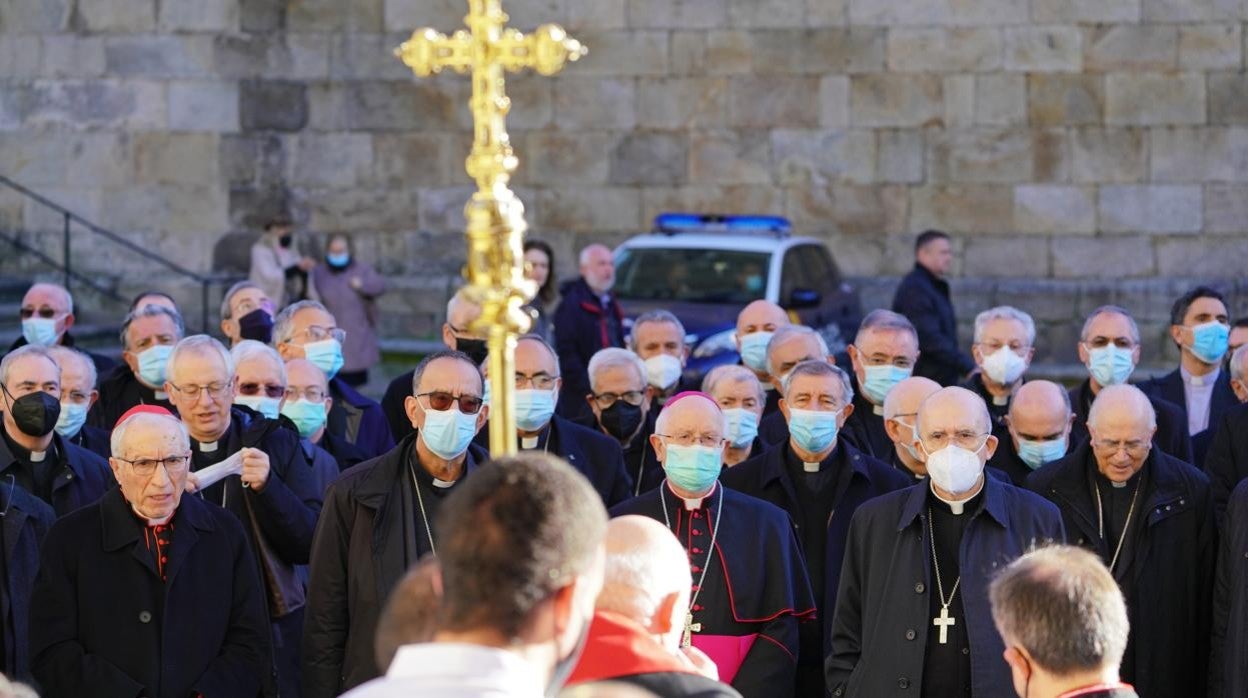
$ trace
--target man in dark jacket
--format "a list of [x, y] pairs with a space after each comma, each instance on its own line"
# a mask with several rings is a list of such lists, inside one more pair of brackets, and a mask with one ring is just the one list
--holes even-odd
[[1005, 419], [1012, 397], [1024, 383], [1024, 376], [1034, 354], [1035, 325], [1030, 315], [1011, 306], [997, 306], [981, 312], [975, 317], [972, 353], [978, 370], [961, 384], [979, 395], [985, 402], [993, 421], [993, 433], [1000, 440], [1005, 440], [1007, 433]]
[[435, 524], [439, 507], [464, 478], [489, 458], [487, 453], [470, 442], [489, 416], [482, 404], [483, 380], [478, 366], [462, 352], [444, 351], [429, 355], [415, 368], [412, 391], [406, 406], [415, 432], [387, 454], [352, 467], [330, 486], [317, 530], [311, 560], [309, 606], [303, 641], [303, 695], [307, 698], [331, 698], [379, 675], [373, 644], [378, 615], [385, 598], [411, 565], [426, 555], [435, 553], [439, 535]]
[[837, 435], [854, 409], [848, 374], [820, 359], [799, 364], [790, 371], [779, 407], [790, 425], [790, 441], [735, 467], [725, 470], [720, 479], [725, 486], [774, 504], [788, 513], [802, 549], [818, 610], [817, 619], [800, 625], [802, 637], [797, 679], [797, 696], [823, 695], [824, 691], [823, 661], [830, 651], [830, 623], [823, 622], [834, 610], [847, 531], [855, 510], [869, 499], [913, 484], [913, 479], [851, 446]]
[[[835, 363], [823, 337], [813, 329], [802, 325], [788, 325], [777, 328], [769, 341], [766, 352], [768, 368], [776, 394], [782, 397], [784, 381], [795, 366], [806, 361], [821, 360], [831, 364]], [[759, 436], [769, 447], [785, 443], [789, 440], [788, 422], [777, 407], [777, 411], [764, 415], [759, 428]], [[845, 436], [862, 450], [869, 452], [869, 446], [863, 445], [858, 439], [868, 439], [867, 435], [854, 432]]]
[[1067, 393], [1060, 385], [1049, 381], [1033, 381], [1019, 387], [1012, 399], [1006, 421], [1007, 436], [998, 446], [987, 466], [1004, 472], [1016, 486], [1022, 487], [1031, 473], [1048, 463], [1059, 460], [1066, 455], [1072, 442], [1070, 435], [1073, 416]]
[[173, 411], [164, 387], [168, 358], [174, 345], [184, 337], [184, 321], [176, 311], [162, 306], [148, 305], [132, 310], [124, 320], [120, 336], [123, 349], [123, 363], [108, 374], [101, 373], [100, 396], [88, 412], [88, 424], [110, 432], [118, 418], [136, 405], [157, 405]]
[[[1102, 306], [1092, 311], [1086, 319], [1081, 332], [1078, 352], [1081, 362], [1089, 369], [1089, 378], [1077, 387], [1070, 390], [1070, 400], [1076, 417], [1072, 426], [1071, 443], [1079, 443], [1088, 437], [1086, 423], [1091, 404], [1103, 386], [1126, 383], [1140, 360], [1140, 334], [1137, 324], [1126, 310], [1117, 306]], [[1148, 395], [1157, 417], [1157, 429], [1153, 438], [1154, 443], [1164, 452], [1186, 462], [1199, 466], [1194, 460], [1185, 412], [1178, 405], [1154, 395]]]
[[561, 390], [560, 415], [574, 420], [589, 411], [582, 398], [589, 392], [588, 364], [593, 355], [602, 348], [624, 346], [623, 317], [622, 310], [610, 292], [616, 278], [611, 250], [602, 244], [593, 244], [582, 250], [579, 259], [580, 278], [564, 285], [560, 290], [562, 298], [554, 318], [555, 345], [563, 372], [563, 386]]
[[1132, 630], [1121, 673], [1143, 696], [1205, 696], [1209, 641], [1211, 597], [1216, 535], [1208, 478], [1193, 467], [1152, 447], [1151, 435], [1156, 423], [1151, 405], [1140, 389], [1127, 385], [1103, 387], [1092, 407], [1088, 425], [1091, 438], [1062, 460], [1046, 466], [1029, 477], [1027, 486], [1060, 506], [1070, 542], [1095, 550], [1110, 569], [1126, 597]]
[[913, 270], [903, 278], [894, 296], [892, 310], [906, 316], [914, 325], [918, 333], [921, 354], [914, 371], [915, 375], [928, 377], [944, 385], [957, 384], [975, 367], [974, 359], [960, 349], [957, 334], [957, 322], [950, 296], [949, 286], [945, 278], [952, 264], [952, 249], [949, 236], [941, 231], [929, 230], [922, 233], [916, 238], [915, 249], [916, 262]]
[[[51, 283], [35, 283], [24, 295], [19, 313], [21, 319], [22, 335], [9, 348], [10, 352], [24, 346], [32, 345], [46, 348], [54, 346], [74, 347], [74, 339], [69, 331], [75, 320], [72, 296], [65, 287]], [[84, 352], [90, 357], [98, 373], [104, 373], [112, 369], [115, 363], [112, 359], [95, 353]]]
[[986, 590], [996, 570], [1040, 542], [1065, 538], [1057, 508], [1037, 495], [984, 474], [984, 464], [996, 446], [986, 406], [978, 396], [962, 388], [943, 388], [926, 399], [918, 411], [916, 447], [926, 464], [930, 478], [919, 484], [884, 495], [861, 505], [851, 522], [832, 629], [832, 653], [825, 665], [829, 690], [833, 696], [903, 697], [914, 695], [1009, 696], [1013, 685], [1007, 665], [1000, 659], [1005, 647], [992, 621]]
[[855, 380], [854, 407], [845, 425], [845, 432], [855, 435], [855, 440], [862, 450], [876, 459], [887, 459], [894, 446], [886, 430], [883, 414], [886, 396], [896, 384], [910, 377], [919, 356], [918, 337], [914, 326], [903, 316], [888, 310], [878, 309], [864, 317], [853, 343], [847, 348]]
[[1216, 517], [1220, 523], [1223, 519], [1230, 494], [1248, 475], [1248, 405], [1239, 405], [1225, 412], [1217, 424], [1212, 427], [1214, 433], [1205, 461], [1204, 471], [1210, 478]]
[[376, 402], [362, 395], [335, 375], [343, 364], [342, 341], [345, 335], [337, 326], [335, 318], [317, 301], [301, 301], [285, 308], [276, 316], [273, 337], [273, 345], [284, 360], [304, 357], [326, 373], [333, 402], [327, 418], [327, 427], [329, 431], [355, 445], [370, 459], [389, 451], [395, 444], [381, 406]]
[[[588, 479], [608, 508], [633, 496], [633, 482], [625, 469], [620, 443], [610, 436], [559, 417], [554, 412], [559, 397], [560, 367], [553, 348], [540, 335], [525, 335], [518, 340], [515, 352], [516, 391], [515, 403], [520, 451], [540, 451], [561, 457]], [[475, 442], [488, 450], [488, 430], [482, 427]]]
[[105, 460], [95, 454], [70, 443], [54, 431], [60, 410], [60, 369], [46, 348], [33, 345], [16, 349], [0, 360], [0, 407], [3, 411], [3, 426], [0, 430], [0, 476], [11, 476], [17, 485], [50, 505], [61, 516], [94, 502], [114, 483]]
[[650, 443], [650, 436], [654, 431], [658, 410], [653, 401], [654, 389], [647, 384], [644, 364], [636, 354], [624, 349], [612, 347], [598, 351], [589, 363], [591, 394], [583, 398], [590, 408], [588, 419], [577, 420], [577, 424], [594, 429], [612, 438], [620, 445], [626, 472], [633, 485], [633, 494], [639, 494], [654, 488], [663, 480], [663, 471]]
[[1248, 695], [1248, 483], [1240, 482], [1231, 494], [1221, 537], [1213, 595], [1212, 628], [1208, 695], [1212, 698], [1229, 698]]
[[3, 556], [3, 569], [0, 579], [0, 664], [3, 675], [27, 682], [31, 677], [29, 642], [30, 603], [39, 562], [39, 551], [46, 535], [56, 519], [55, 513], [50, 506], [14, 484], [13, 480], [5, 478], [0, 482], [0, 552]]
[[264, 600], [272, 626], [276, 678], [281, 695], [298, 695], [298, 650], [302, 627], [305, 590], [296, 566], [307, 564], [322, 497], [320, 482], [304, 454], [297, 433], [232, 402], [238, 382], [231, 354], [219, 341], [205, 335], [195, 335], [180, 341], [169, 356], [166, 389], [192, 439], [191, 473], [187, 476], [192, 490], [201, 498], [229, 510], [242, 524], [257, 566], [266, 582]]
[[110, 462], [119, 485], [96, 503], [61, 519], [47, 535], [31, 606], [31, 656], [34, 676], [48, 696], [250, 697], [259, 695], [270, 671], [270, 642], [261, 583], [243, 528], [234, 516], [214, 505], [183, 494], [191, 456], [186, 429], [172, 415], [144, 413], [126, 417], [113, 434], [115, 456]]

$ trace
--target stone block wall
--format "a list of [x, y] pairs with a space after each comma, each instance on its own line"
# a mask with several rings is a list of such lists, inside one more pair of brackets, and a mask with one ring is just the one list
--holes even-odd
[[[554, 241], [562, 274], [571, 274], [573, 252], [590, 239], [621, 241], [664, 210], [782, 213], [802, 232], [827, 239], [845, 272], [864, 279], [869, 304], [910, 266], [912, 233], [935, 226], [956, 234], [963, 315], [992, 299], [1015, 299], [1055, 332], [1069, 325], [1091, 299], [1109, 295], [1141, 312], [1191, 279], [1243, 280], [1248, 262], [1248, 82], [1244, 63], [1248, 1], [1236, 0], [505, 0], [515, 27], [557, 20], [590, 47], [590, 55], [555, 78], [511, 77], [512, 140], [523, 163], [513, 182], [526, 204], [532, 234]], [[405, 291], [386, 298], [391, 333], [426, 333], [437, 321], [448, 285], [462, 263], [462, 206], [471, 188], [461, 166], [469, 145], [468, 81], [458, 75], [415, 81], [390, 51], [417, 26], [456, 29], [466, 9], [464, 0], [0, 0], [0, 172], [192, 268], [209, 271], [216, 241], [286, 209], [311, 233], [352, 232], [364, 257], [375, 262]], [[55, 252], [57, 220], [0, 190], [0, 224]], [[104, 275], [143, 268], [103, 248], [77, 262]], [[1043, 353], [1068, 361], [1073, 346]]]

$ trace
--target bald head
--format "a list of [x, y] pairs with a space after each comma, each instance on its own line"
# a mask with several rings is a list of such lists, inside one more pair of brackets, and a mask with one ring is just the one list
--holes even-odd
[[613, 519], [608, 523], [605, 540], [606, 553], [604, 583], [596, 603], [596, 610], [621, 614], [657, 634], [665, 635], [669, 649], [676, 649], [683, 626], [679, 623], [688, 604], [689, 588], [692, 583], [686, 551], [667, 527], [648, 517], [629, 515]]
[[913, 376], [899, 382], [888, 393], [885, 399], [883, 407], [885, 419], [893, 419], [899, 417], [911, 417], [917, 414], [919, 407], [926, 398], [942, 388], [938, 383], [926, 377]]
[[1025, 383], [1019, 387], [1012, 399], [1009, 411], [1009, 422], [1011, 434], [1018, 438], [1034, 441], [1049, 441], [1063, 436], [1072, 419], [1072, 412], [1068, 392], [1057, 384], [1050, 381], [1037, 380]]
[[980, 434], [991, 433], [991, 419], [986, 405], [981, 397], [969, 390], [959, 387], [945, 387], [928, 396], [921, 404], [917, 414], [918, 428], [922, 436], [941, 431], [948, 433], [959, 431], [973, 431]]
[[1089, 412], [1088, 423], [1090, 427], [1100, 430], [1117, 425], [1130, 425], [1151, 431], [1156, 427], [1155, 410], [1145, 394], [1137, 387], [1127, 384], [1105, 387], [1096, 397]]
[[757, 300], [748, 304], [739, 314], [737, 320], [737, 334], [738, 338], [745, 335], [760, 331], [769, 331], [774, 332], [777, 328], [790, 324], [787, 313], [778, 305], [766, 300]]
[[670, 402], [657, 417], [655, 434], [680, 434], [686, 432], [698, 434], [710, 434], [722, 437], [726, 427], [724, 415], [718, 405], [710, 398], [701, 394], [685, 395], [674, 402]]
[[1126, 482], [1140, 470], [1151, 452], [1153, 435], [1156, 429], [1156, 418], [1154, 408], [1144, 393], [1133, 385], [1122, 384], [1103, 388], [1097, 395], [1089, 412], [1088, 427], [1099, 472], [1112, 482]]
[[286, 361], [286, 368], [288, 379], [288, 386], [304, 390], [308, 387], [319, 387], [323, 393], [328, 392], [327, 375], [318, 367], [307, 359], [299, 358]]

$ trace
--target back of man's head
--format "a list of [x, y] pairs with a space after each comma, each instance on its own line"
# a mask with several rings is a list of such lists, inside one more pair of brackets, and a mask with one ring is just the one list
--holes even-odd
[[989, 587], [993, 619], [1008, 649], [1025, 651], [1029, 663], [1047, 674], [1054, 684], [1085, 676], [1100, 676], [1109, 671], [1116, 672], [1126, 647], [1129, 625], [1124, 599], [1114, 578], [1096, 555], [1080, 548], [1069, 546], [1050, 546], [1030, 552], [1008, 565]]
[[607, 525], [605, 542], [606, 552], [603, 587], [596, 602], [596, 609], [622, 615], [644, 627], [653, 634], [664, 636], [669, 651], [677, 648], [683, 627], [682, 621], [688, 608], [689, 590], [692, 583], [686, 551], [667, 527], [650, 518], [631, 515], [612, 519]]
[[545, 454], [524, 454], [493, 460], [472, 473], [445, 501], [438, 515], [437, 526], [441, 539], [437, 549], [444, 584], [443, 605], [438, 630], [451, 632], [492, 631], [512, 640], [522, 637], [531, 613], [558, 591], [590, 575], [596, 587], [607, 518], [602, 501], [584, 477], [561, 459]]

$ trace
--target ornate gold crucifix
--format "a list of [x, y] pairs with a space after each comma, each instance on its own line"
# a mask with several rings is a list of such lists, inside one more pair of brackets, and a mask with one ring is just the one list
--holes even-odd
[[516, 453], [517, 437], [514, 408], [514, 356], [517, 334], [528, 330], [532, 320], [521, 308], [537, 292], [534, 284], [523, 277], [523, 235], [526, 228], [523, 205], [507, 185], [518, 163], [510, 144], [504, 120], [511, 106], [505, 91], [504, 70], [516, 72], [530, 67], [545, 76], [555, 75], [569, 61], [575, 61], [586, 53], [586, 49], [557, 25], [548, 24], [527, 35], [505, 26], [508, 19], [499, 0], [468, 0], [467, 30], [459, 30], [449, 37], [430, 28], [417, 29], [394, 53], [418, 76], [427, 77], [448, 68], [462, 74], [471, 72], [473, 89], [470, 105], [474, 121], [474, 142], [465, 166], [479, 188], [466, 205], [468, 256], [464, 273], [470, 298], [481, 306], [483, 312], [472, 328], [487, 337], [489, 374], [491, 378], [490, 447], [494, 457]]

